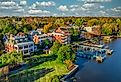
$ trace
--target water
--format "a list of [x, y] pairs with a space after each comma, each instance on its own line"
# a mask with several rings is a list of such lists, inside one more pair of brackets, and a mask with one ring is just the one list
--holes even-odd
[[[118, 40], [115, 40], [109, 44], [110, 49], [113, 49], [115, 51], [112, 56], [108, 57], [104, 62], [100, 64], [93, 61], [88, 60], [90, 61], [88, 61], [84, 59], [77, 58], [77, 61], [76, 62], [79, 66], [79, 71], [73, 76], [75, 77], [77, 81], [75, 82], [121, 82], [121, 39], [116, 39]], [[67, 81], [71, 81], [70, 79]]]

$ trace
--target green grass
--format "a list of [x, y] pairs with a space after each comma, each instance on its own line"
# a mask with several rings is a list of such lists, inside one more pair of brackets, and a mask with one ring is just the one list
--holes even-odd
[[38, 69], [47, 68], [54, 68], [55, 70], [54, 71], [47, 74], [43, 77], [42, 77], [34, 81], [37, 82], [49, 82], [51, 78], [55, 76], [56, 75], [64, 75], [68, 73], [68, 70], [66, 65], [64, 64], [58, 63], [55, 61], [51, 61], [53, 62], [46, 62], [37, 66], [34, 67], [29, 70], [33, 70], [34, 68], [34, 70]]
[[[56, 60], [52, 61], [48, 61], [41, 63], [39, 63], [39, 64], [25, 70], [19, 72], [15, 74], [9, 75], [12, 77], [13, 76], [17, 76], [17, 78], [20, 76], [18, 76], [21, 72], [21, 74], [25, 74], [25, 76], [27, 72], [30, 71], [31, 72], [33, 70], [40, 70], [44, 68], [49, 69], [47, 68], [52, 68], [55, 70], [51, 72], [49, 72], [43, 76], [42, 77], [36, 76], [38, 77], [40, 77], [34, 80], [36, 82], [50, 82], [50, 81], [55, 75], [60, 76], [67, 74], [69, 72], [66, 65], [61, 63], [56, 62]], [[41, 55], [42, 56], [38, 55], [32, 56], [32, 58], [42, 58], [42, 59], [46, 57], [48, 57], [48, 55], [46, 54], [45, 54]], [[29, 78], [26, 78], [26, 80], [29, 80]], [[34, 76], [35, 78], [37, 77], [35, 76]], [[29, 74], [31, 74], [30, 72]]]

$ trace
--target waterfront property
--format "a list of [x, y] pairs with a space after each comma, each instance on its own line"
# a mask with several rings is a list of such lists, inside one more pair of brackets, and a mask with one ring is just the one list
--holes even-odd
[[35, 44], [40, 44], [40, 45], [46, 40], [52, 41], [52, 37], [50, 36], [47, 35], [49, 34], [37, 34], [39, 35], [35, 34], [33, 37], [33, 40]]
[[26, 36], [25, 34], [20, 32], [21, 33], [19, 33], [15, 36], [14, 37], [11, 33], [10, 35], [6, 41], [5, 44], [5, 48], [6, 52], [11, 52], [15, 50], [18, 52], [20, 52], [24, 55], [30, 55], [30, 53], [36, 51], [37, 49], [37, 47], [35, 46], [33, 41], [28, 40], [27, 34]]
[[99, 26], [93, 26], [89, 27], [83, 27], [82, 32], [81, 30], [81, 35], [79, 36], [82, 36], [87, 39], [91, 39], [95, 37], [97, 37], [101, 35], [101, 29], [100, 31], [101, 27]]
[[43, 33], [42, 33], [40, 29], [36, 29], [38, 30], [34, 30], [29, 32], [29, 38], [34, 41], [34, 44], [39, 44], [40, 45], [46, 40], [52, 41], [52, 37], [47, 34]]
[[73, 48], [78, 48], [75, 50], [77, 50], [76, 54], [77, 52], [77, 56], [88, 59], [96, 60], [98, 62], [102, 62], [106, 59], [106, 55], [110, 55], [114, 52], [112, 51], [114, 50], [108, 49], [103, 45], [97, 45], [97, 44], [82, 42], [84, 43], [75, 44], [74, 43]]
[[56, 32], [49, 33], [47, 34], [53, 37], [53, 40], [57, 40], [58, 41], [62, 44], [66, 44], [70, 43], [71, 40], [70, 35], [70, 31], [68, 30], [72, 27], [59, 27], [59, 28], [54, 31]]

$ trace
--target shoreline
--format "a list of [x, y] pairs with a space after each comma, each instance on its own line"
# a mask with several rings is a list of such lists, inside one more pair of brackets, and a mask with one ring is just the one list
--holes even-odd
[[66, 81], [65, 80], [70, 77], [78, 70], [79, 66], [80, 65], [74, 65], [75, 67], [70, 71], [62, 78], [59, 80], [62, 82], [68, 82]]

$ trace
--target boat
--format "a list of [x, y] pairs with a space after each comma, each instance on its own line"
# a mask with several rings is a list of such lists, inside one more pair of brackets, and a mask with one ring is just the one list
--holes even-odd
[[108, 55], [112, 55], [113, 51], [114, 50], [107, 49], [106, 54]]
[[96, 56], [96, 60], [98, 63], [102, 63], [104, 61], [102, 56], [100, 55], [98, 56]]

